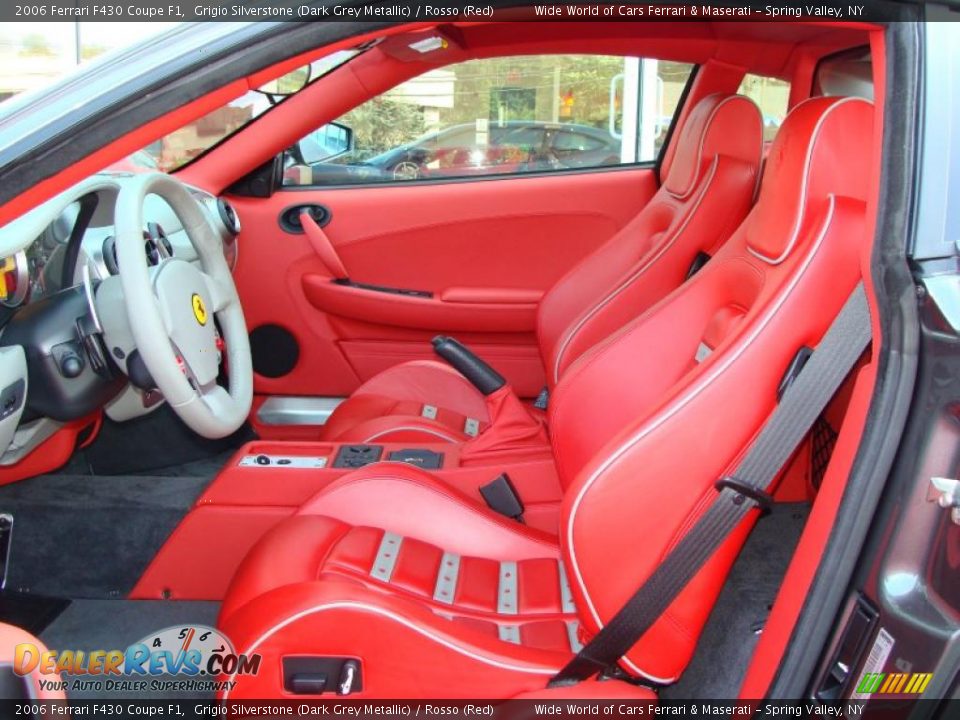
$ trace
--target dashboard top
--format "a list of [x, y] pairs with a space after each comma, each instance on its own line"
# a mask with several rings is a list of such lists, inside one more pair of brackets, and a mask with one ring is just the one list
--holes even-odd
[[[84, 268], [88, 269], [93, 280], [101, 280], [117, 273], [117, 266], [113, 242], [115, 205], [119, 192], [135, 175], [129, 172], [108, 171], [93, 176], [37, 207], [0, 229], [0, 305], [12, 308], [80, 283]], [[144, 201], [145, 249], [148, 257], [157, 252], [156, 244], [163, 243], [165, 253], [190, 261], [196, 260], [196, 252], [183, 229], [183, 224], [169, 205], [158, 196], [150, 195]], [[188, 186], [188, 190], [203, 208], [222, 243], [225, 255], [231, 269], [236, 261], [236, 235], [239, 229], [235, 211], [224, 213], [224, 201], [200, 189]]]

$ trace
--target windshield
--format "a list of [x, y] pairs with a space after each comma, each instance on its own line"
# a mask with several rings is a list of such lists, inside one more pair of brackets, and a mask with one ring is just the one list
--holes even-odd
[[356, 56], [361, 51], [353, 49], [336, 52], [293, 71], [255, 90], [251, 90], [235, 100], [195, 120], [154, 142], [115, 165], [113, 169], [134, 170], [146, 168], [168, 172], [175, 171], [243, 128], [269, 110], [289, 97], [301, 91], [310, 84]]

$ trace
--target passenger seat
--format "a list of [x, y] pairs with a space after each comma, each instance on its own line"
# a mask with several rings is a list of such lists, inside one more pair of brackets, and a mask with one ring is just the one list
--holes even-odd
[[[753, 101], [743, 96], [714, 94], [701, 100], [690, 113], [679, 138], [678, 149], [661, 188], [630, 223], [558, 281], [543, 298], [538, 311], [537, 332], [550, 391], [581, 355], [671, 292], [701, 267], [742, 221], [752, 205], [758, 181], [762, 142], [762, 117]], [[440, 361], [413, 361], [390, 368], [365, 383], [335, 411], [322, 430], [323, 440], [361, 442], [463, 442], [496, 427], [506, 436], [537, 430], [537, 423], [506, 384], [485, 395], [452, 367]], [[490, 438], [486, 445], [496, 445], [499, 439]]]

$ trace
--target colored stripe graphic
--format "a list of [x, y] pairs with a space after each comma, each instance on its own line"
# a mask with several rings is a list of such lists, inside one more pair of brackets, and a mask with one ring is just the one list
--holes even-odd
[[932, 673], [866, 673], [862, 677], [854, 693], [871, 694], [922, 694], [932, 678]]
[[861, 682], [857, 688], [856, 692], [868, 694], [876, 692], [879, 688], [881, 683], [885, 677], [885, 673], [867, 673], [862, 677]]

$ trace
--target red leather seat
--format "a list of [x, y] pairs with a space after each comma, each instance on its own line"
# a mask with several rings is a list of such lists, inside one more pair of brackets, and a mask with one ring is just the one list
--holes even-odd
[[[714, 483], [731, 469], [774, 408], [780, 378], [799, 347], [816, 345], [862, 276], [868, 168], [871, 150], [872, 104], [862, 99], [814, 98], [791, 112], [771, 149], [758, 205], [703, 271], [578, 360], [558, 384], [550, 407], [553, 442], [565, 491], [559, 540], [498, 516], [419, 469], [390, 463], [375, 464], [339, 479], [263, 538], [240, 566], [222, 607], [220, 623], [239, 651], [264, 655], [259, 676], [239, 676], [230, 698], [282, 696], [281, 659], [288, 656], [354, 657], [362, 663], [363, 696], [508, 697], [540, 691], [585, 639], [596, 633], [653, 571], [715, 497]], [[756, 517], [754, 512], [738, 528], [620, 662], [626, 673], [661, 684], [675, 680], [686, 666], [732, 562]]]
[[[701, 100], [689, 115], [679, 139], [677, 153], [661, 188], [639, 214], [609, 241], [576, 266], [545, 295], [538, 309], [538, 336], [550, 389], [582, 354], [681, 284], [699, 252], [712, 253], [727, 239], [749, 211], [756, 189], [762, 145], [762, 118], [756, 105], [746, 97], [713, 95]], [[493, 424], [507, 424], [524, 411], [508, 387], [487, 401], [466, 379], [443, 362], [417, 361], [396, 366], [369, 380], [335, 411], [323, 429], [323, 439], [360, 442], [464, 441]], [[478, 423], [471, 433], [464, 431], [468, 418]]]

